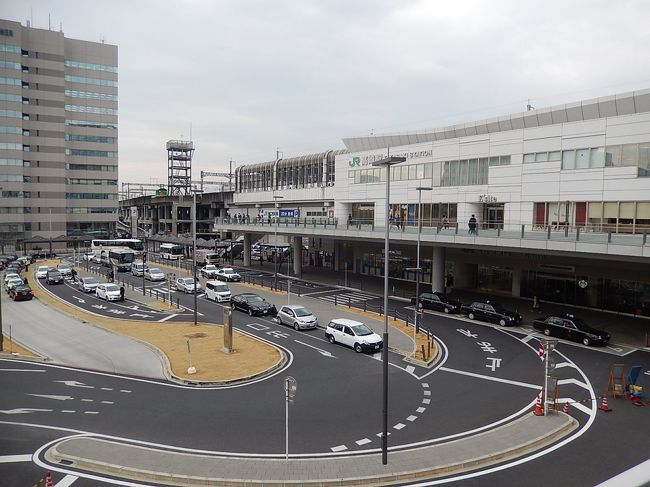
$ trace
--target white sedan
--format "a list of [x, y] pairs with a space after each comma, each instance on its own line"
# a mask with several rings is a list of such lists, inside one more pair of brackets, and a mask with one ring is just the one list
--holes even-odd
[[21, 279], [21, 277], [19, 274], [15, 273], [6, 273], [4, 277], [4, 282], [6, 286], [8, 282], [13, 279]]
[[219, 269], [220, 268], [215, 265], [211, 264], [208, 264], [201, 269], [200, 274], [207, 279], [212, 279], [216, 277]]
[[219, 280], [232, 281], [238, 282], [241, 281], [241, 276], [237, 273], [230, 267], [226, 267], [218, 270], [215, 277]]
[[165, 279], [165, 274], [158, 268], [146, 268], [144, 271], [144, 277], [146, 280], [155, 281], [164, 281]]
[[181, 291], [188, 293], [200, 292], [202, 288], [197, 279], [196, 283], [192, 277], [188, 277], [186, 278], [178, 278], [174, 284], [176, 290]]
[[49, 268], [46, 266], [39, 266], [36, 272], [36, 278], [39, 279], [43, 279], [47, 277], [47, 272]]
[[97, 297], [101, 299], [105, 299], [107, 301], [117, 301], [121, 300], [121, 295], [120, 288], [116, 284], [108, 283], [103, 283], [98, 285], [95, 291]]

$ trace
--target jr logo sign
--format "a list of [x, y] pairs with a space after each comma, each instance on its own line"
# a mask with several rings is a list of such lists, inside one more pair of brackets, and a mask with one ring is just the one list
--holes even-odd
[[360, 157], [354, 157], [350, 160], [349, 161], [349, 166], [352, 167], [357, 167], [361, 165], [361, 162]]

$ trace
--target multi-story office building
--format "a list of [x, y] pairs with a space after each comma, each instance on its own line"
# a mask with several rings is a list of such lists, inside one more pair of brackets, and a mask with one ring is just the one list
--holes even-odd
[[[392, 168], [389, 215], [391, 230], [390, 279], [410, 281], [415, 279], [413, 268], [422, 267], [422, 280], [436, 290], [444, 290], [446, 275], [453, 274], [456, 287], [480, 289], [650, 316], [650, 89], [428, 130], [345, 138], [346, 150], [243, 166], [236, 169], [236, 188], [229, 216], [245, 215], [220, 221], [214, 228], [244, 234], [247, 245], [259, 235], [276, 231], [293, 239], [296, 254], [307, 241], [309, 257], [294, 260], [297, 273], [302, 261], [365, 275], [383, 275], [384, 264], [383, 243], [386, 214], [386, 169], [372, 163], [390, 155], [406, 159]], [[420, 266], [415, 261], [419, 221], [422, 249]], [[469, 232], [468, 223], [473, 214], [477, 222], [477, 232]]]
[[4, 243], [62, 237], [104, 236], [115, 232], [118, 202], [117, 46], [66, 38], [62, 32], [26, 27], [16, 22], [0, 19], [0, 189], [0, 238]]

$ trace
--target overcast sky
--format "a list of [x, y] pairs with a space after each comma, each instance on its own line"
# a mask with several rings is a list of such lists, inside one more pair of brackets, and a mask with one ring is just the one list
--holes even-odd
[[54, 31], [62, 24], [66, 37], [105, 42], [119, 46], [119, 142], [120, 182], [167, 183], [165, 141], [191, 135], [195, 143], [194, 178], [198, 180], [200, 170], [227, 171], [230, 158], [236, 165], [273, 160], [277, 149], [288, 157], [344, 147], [342, 137], [437, 127], [525, 110], [528, 98], [535, 108], [650, 87], [649, 53], [650, 41], [650, 2], [617, 0], [476, 1], [354, 0], [123, 1], [3, 0], [0, 16], [23, 23], [31, 17], [36, 28], [48, 28], [48, 14]]

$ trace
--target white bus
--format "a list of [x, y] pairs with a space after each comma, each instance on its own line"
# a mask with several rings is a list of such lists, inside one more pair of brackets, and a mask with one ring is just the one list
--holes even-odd
[[136, 257], [140, 258], [144, 251], [144, 245], [140, 239], [93, 239], [91, 242], [91, 251], [97, 256], [101, 256], [101, 251], [117, 247], [126, 247], [135, 251]]
[[160, 245], [160, 250], [161, 258], [171, 260], [176, 260], [184, 258], [184, 250], [182, 245], [175, 244], [169, 243], [164, 243]]
[[135, 260], [135, 251], [125, 247], [120, 248], [112, 248], [108, 253], [108, 259], [109, 265], [114, 266], [117, 271], [126, 271], [131, 269], [131, 265]]

